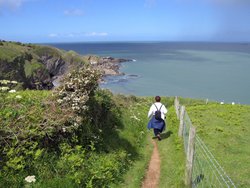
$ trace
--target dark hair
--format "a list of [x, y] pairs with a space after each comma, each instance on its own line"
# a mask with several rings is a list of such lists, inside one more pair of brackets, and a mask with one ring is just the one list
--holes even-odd
[[161, 97], [160, 96], [156, 96], [155, 99], [156, 102], [160, 102], [161, 101]]

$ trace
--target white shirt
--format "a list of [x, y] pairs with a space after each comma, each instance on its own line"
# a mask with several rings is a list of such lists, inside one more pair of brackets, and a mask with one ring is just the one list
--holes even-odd
[[[161, 117], [164, 121], [165, 117], [166, 112], [167, 114], [167, 109], [166, 108], [163, 104], [159, 102], [155, 102], [150, 108], [150, 109], [148, 113], [148, 118], [149, 118], [154, 115], [157, 110], [156, 107], [156, 105], [159, 111], [160, 109], [161, 113]], [[161, 106], [162, 104], [162, 108]]]

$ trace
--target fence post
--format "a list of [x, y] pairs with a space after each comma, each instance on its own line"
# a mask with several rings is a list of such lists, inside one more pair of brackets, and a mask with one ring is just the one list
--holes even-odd
[[183, 136], [184, 122], [185, 110], [185, 106], [181, 106], [180, 118], [180, 122], [178, 136], [181, 137]]
[[195, 139], [196, 131], [194, 127], [192, 126], [190, 127], [188, 143], [187, 154], [186, 166], [185, 181], [186, 186], [191, 187], [192, 187], [192, 175], [193, 165], [195, 149]]
[[178, 121], [180, 117], [180, 110], [179, 112], [180, 108], [179, 110], [180, 106], [179, 101], [177, 96], [176, 95], [174, 102], [176, 112]]

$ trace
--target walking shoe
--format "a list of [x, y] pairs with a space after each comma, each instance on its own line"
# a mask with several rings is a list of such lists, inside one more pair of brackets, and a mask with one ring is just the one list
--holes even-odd
[[159, 141], [161, 141], [161, 137], [159, 133], [157, 136], [157, 137]]

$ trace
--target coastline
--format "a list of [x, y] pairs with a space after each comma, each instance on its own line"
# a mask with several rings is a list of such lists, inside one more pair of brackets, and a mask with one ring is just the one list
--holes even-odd
[[121, 76], [126, 74], [122, 72], [120, 72], [121, 63], [127, 62], [131, 62], [136, 60], [120, 58], [114, 58], [109, 56], [107, 57], [101, 57], [93, 56], [89, 56], [88, 59], [89, 63], [91, 64], [93, 68], [100, 71], [102, 75], [101, 80], [100, 82], [103, 83], [105, 78], [105, 77], [112, 76]]

